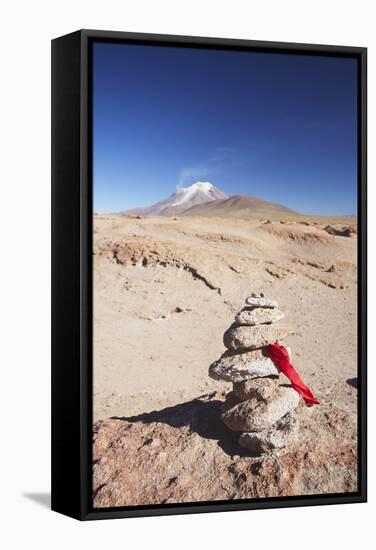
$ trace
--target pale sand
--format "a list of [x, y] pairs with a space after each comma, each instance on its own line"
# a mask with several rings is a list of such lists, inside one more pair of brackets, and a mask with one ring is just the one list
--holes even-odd
[[[285, 321], [298, 332], [284, 341], [292, 349], [292, 362], [304, 380], [322, 402], [331, 402], [346, 410], [356, 411], [357, 390], [346, 381], [357, 377], [357, 306], [356, 257], [357, 237], [333, 237], [322, 229], [326, 225], [340, 223], [356, 226], [354, 221], [311, 219], [308, 226], [293, 220], [282, 224], [277, 220], [269, 224], [259, 220], [248, 220], [187, 217], [168, 218], [158, 217], [139, 219], [117, 215], [94, 215], [94, 420], [115, 416], [129, 416], [177, 404], [217, 389], [229, 389], [231, 385], [208, 379], [208, 366], [225, 351], [221, 337], [244, 304], [244, 299], [253, 291], [262, 292], [279, 302], [279, 307], [285, 314]], [[333, 263], [336, 270], [332, 273], [326, 271]]]

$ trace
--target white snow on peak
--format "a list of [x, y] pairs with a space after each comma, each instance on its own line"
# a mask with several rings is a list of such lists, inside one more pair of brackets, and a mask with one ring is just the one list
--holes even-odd
[[198, 181], [190, 186], [188, 189], [192, 188], [197, 189], [199, 189], [203, 191], [208, 191], [215, 186], [209, 182], [204, 182]]
[[187, 187], [181, 187], [177, 189], [177, 195], [179, 196], [179, 200], [170, 205], [175, 206], [180, 205], [190, 200], [198, 190], [208, 195], [208, 201], [212, 198], [210, 195], [210, 191], [214, 186], [209, 182], [201, 182], [199, 181]]

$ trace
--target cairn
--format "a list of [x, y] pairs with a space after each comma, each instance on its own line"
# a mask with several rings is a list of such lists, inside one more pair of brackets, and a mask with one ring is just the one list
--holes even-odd
[[[260, 294], [253, 293], [246, 300], [246, 306], [235, 316], [235, 322], [224, 334], [223, 340], [227, 350], [222, 357], [209, 366], [209, 376], [214, 379], [233, 383], [233, 391], [227, 395], [223, 408], [221, 419], [230, 430], [240, 433], [239, 444], [253, 453], [260, 454], [283, 448], [297, 432], [297, 420], [293, 414], [299, 403], [300, 396], [289, 384], [280, 384], [279, 372], [267, 352], [267, 346], [292, 334], [292, 329], [281, 322], [285, 314], [278, 309], [278, 303]], [[286, 348], [290, 357], [292, 352]]]

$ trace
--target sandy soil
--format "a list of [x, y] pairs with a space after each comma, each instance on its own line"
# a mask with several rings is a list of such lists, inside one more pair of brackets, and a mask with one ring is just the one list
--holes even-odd
[[94, 215], [94, 420], [110, 417], [134, 415], [181, 403], [212, 390], [225, 390], [227, 385], [207, 378], [208, 365], [223, 353], [222, 335], [251, 291], [262, 292], [278, 301], [288, 323], [296, 329], [296, 334], [283, 341], [292, 348], [292, 362], [304, 380], [321, 401], [355, 412], [357, 396], [356, 384], [357, 368], [356, 332], [357, 328], [356, 234], [351, 232], [350, 236], [333, 235], [323, 228], [329, 225], [334, 228], [349, 227], [356, 231], [356, 223], [350, 219], [302, 219], [279, 221], [177, 217], [173, 218], [155, 217], [139, 219], [120, 215]]

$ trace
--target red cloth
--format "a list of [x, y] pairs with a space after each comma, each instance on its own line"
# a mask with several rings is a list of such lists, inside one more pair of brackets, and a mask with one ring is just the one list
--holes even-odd
[[285, 347], [276, 342], [275, 343], [267, 346], [267, 351], [276, 367], [290, 380], [292, 386], [302, 397], [307, 405], [318, 404], [319, 402], [314, 396], [308, 387], [303, 382], [291, 364], [289, 354]]

